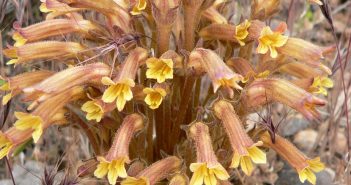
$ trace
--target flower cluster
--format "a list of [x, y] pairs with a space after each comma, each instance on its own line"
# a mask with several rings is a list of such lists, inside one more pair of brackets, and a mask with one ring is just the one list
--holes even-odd
[[[317, 94], [327, 95], [328, 89], [333, 87], [333, 82], [329, 77], [331, 71], [322, 60], [330, 50], [299, 38], [288, 36], [285, 22], [271, 27], [267, 20], [278, 12], [280, 0], [252, 0], [251, 14], [235, 24], [231, 23], [225, 15], [231, 12], [231, 4], [222, 0], [41, 0], [40, 12], [46, 13], [46, 20], [26, 27], [14, 23], [13, 44], [2, 51], [8, 59], [8, 67], [25, 66], [45, 61], [62, 70], [37, 69], [29, 67], [21, 74], [1, 78], [2, 105], [12, 105], [10, 100], [23, 102], [15, 104], [28, 112], [13, 112], [16, 119], [12, 127], [0, 132], [0, 159], [11, 155], [16, 148], [32, 139], [37, 144], [50, 126], [65, 124], [69, 126], [76, 124], [83, 130], [91, 145], [92, 160], [84, 162], [79, 169], [92, 168], [79, 176], [92, 175], [113, 185], [119, 183], [123, 185], [152, 185], [167, 181], [171, 184], [209, 185], [228, 184], [239, 173], [233, 173], [233, 169], [240, 168], [239, 172], [249, 176], [255, 174], [255, 165], [268, 163], [265, 149], [273, 149], [297, 171], [302, 182], [316, 183], [315, 173], [325, 169], [319, 158], [309, 159], [287, 140], [265, 127], [257, 126], [248, 131], [246, 125], [247, 116], [259, 110], [264, 105], [277, 102], [289, 107], [309, 120], [315, 120], [320, 117], [317, 108], [328, 103]], [[218, 153], [224, 150], [231, 156], [229, 161]], [[63, 34], [69, 41], [60, 39]], [[320, 5], [321, 1], [310, 1]], [[219, 124], [205, 124], [213, 121]]]

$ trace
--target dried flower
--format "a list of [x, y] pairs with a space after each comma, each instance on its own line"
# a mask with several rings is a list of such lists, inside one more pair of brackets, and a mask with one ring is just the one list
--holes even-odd
[[218, 100], [213, 106], [215, 115], [221, 120], [226, 132], [232, 147], [234, 154], [232, 159], [231, 168], [236, 168], [240, 165], [243, 172], [247, 175], [251, 175], [253, 169], [253, 165], [251, 161], [258, 164], [262, 164], [266, 163], [266, 154], [262, 150], [257, 147], [263, 143], [261, 142], [254, 143], [250, 137], [246, 133], [240, 120], [236, 114], [233, 107], [230, 103], [223, 100]]
[[194, 69], [197, 74], [202, 74], [200, 73], [206, 72], [210, 78], [212, 82], [214, 93], [222, 86], [229, 94], [232, 98], [234, 93], [232, 88], [243, 89], [237, 83], [242, 80], [242, 76], [233, 72], [223, 61], [216, 53], [209, 49], [197, 48], [190, 54], [189, 59], [188, 67]]
[[254, 19], [265, 20], [271, 17], [271, 16], [279, 11], [280, 0], [254, 0], [252, 1], [251, 10], [251, 18]]
[[281, 35], [281, 33], [279, 32], [273, 32], [269, 26], [267, 26], [262, 29], [259, 39], [259, 44], [257, 48], [257, 52], [261, 54], [264, 54], [268, 52], [268, 50], [270, 51], [270, 55], [272, 58], [276, 58], [278, 55], [277, 48], [281, 47], [287, 43], [288, 37], [286, 36]]
[[213, 149], [210, 136], [208, 127], [204, 124], [200, 122], [195, 122], [190, 125], [189, 132], [189, 136], [195, 143], [197, 154], [197, 162], [190, 165], [190, 170], [194, 173], [190, 181], [190, 185], [201, 185], [203, 184], [208, 185], [217, 184], [217, 179], [223, 180], [227, 180], [229, 177], [229, 175], [223, 166], [218, 162]]
[[149, 58], [146, 62], [148, 69], [146, 73], [147, 78], [154, 79], [156, 79], [158, 83], [162, 83], [167, 79], [173, 79], [173, 60], [171, 59], [165, 59], [159, 58], [161, 59], [153, 58]]
[[53, 19], [58, 16], [63, 15], [81, 10], [83, 9], [78, 8], [73, 8], [64, 3], [62, 3], [56, 0], [40, 0], [42, 3], [39, 8], [41, 12], [45, 13], [49, 13], [46, 15], [46, 19], [49, 20]]
[[318, 172], [322, 171], [325, 167], [323, 163], [320, 162], [320, 158], [318, 157], [317, 157], [313, 159], [309, 159], [302, 153], [291, 143], [287, 140], [280, 136], [276, 134], [275, 137], [275, 143], [272, 143], [270, 136], [268, 132], [266, 132], [261, 135], [261, 139], [264, 143], [266, 145], [274, 150], [287, 161], [290, 165], [296, 169], [299, 175], [300, 180], [302, 183], [306, 180], [313, 184], [316, 184], [316, 177], [314, 173], [312, 172]]
[[135, 177], [128, 177], [120, 183], [122, 184], [120, 185], [153, 185], [175, 172], [179, 171], [182, 163], [180, 159], [174, 156], [170, 156], [154, 163], [150, 166], [142, 171]]
[[249, 35], [248, 28], [250, 27], [251, 23], [247, 20], [245, 20], [245, 21], [241, 23], [235, 27], [235, 37], [241, 46], [244, 46], [245, 44], [246, 43], [242, 40], [247, 39], [245, 38]]
[[316, 77], [315, 77], [311, 86], [310, 89], [313, 93], [319, 94], [323, 94], [323, 95], [327, 96], [327, 92], [326, 88], [332, 88], [333, 86], [333, 81], [329, 78], [324, 76], [322, 77], [318, 76]]
[[94, 175], [99, 178], [102, 178], [107, 175], [109, 183], [112, 185], [116, 184], [117, 179], [118, 177], [125, 178], [127, 177], [126, 169], [125, 168], [125, 164], [128, 164], [130, 162], [129, 157], [129, 144], [134, 134], [143, 129], [144, 125], [143, 122], [143, 118], [141, 115], [134, 113], [124, 118], [123, 122], [121, 126], [116, 133], [114, 139], [113, 143], [108, 153], [105, 157], [100, 156], [96, 158], [99, 162], [96, 171], [95, 169]]

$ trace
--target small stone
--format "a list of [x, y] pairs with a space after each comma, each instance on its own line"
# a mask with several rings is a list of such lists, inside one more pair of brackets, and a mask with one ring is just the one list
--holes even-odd
[[338, 132], [337, 135], [335, 148], [336, 152], [343, 154], [346, 151], [347, 147], [347, 140], [345, 136], [342, 132]]
[[301, 116], [303, 115], [296, 115], [289, 121], [281, 123], [281, 125], [280, 126], [282, 135], [286, 137], [287, 136], [291, 136], [295, 134], [301, 130], [306, 129], [309, 124], [309, 123], [306, 119]]
[[295, 135], [293, 142], [297, 145], [298, 148], [303, 150], [306, 151], [310, 151], [313, 147], [317, 139], [318, 135], [319, 134], [315, 131], [311, 129], [307, 129], [299, 132]]

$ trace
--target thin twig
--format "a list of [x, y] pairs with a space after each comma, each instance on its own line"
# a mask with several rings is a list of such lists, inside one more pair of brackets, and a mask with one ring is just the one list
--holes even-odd
[[13, 183], [13, 185], [16, 185], [12, 172], [12, 171], [9, 161], [7, 157], [5, 157], [5, 159], [7, 166], [9, 170], [10, 176]]

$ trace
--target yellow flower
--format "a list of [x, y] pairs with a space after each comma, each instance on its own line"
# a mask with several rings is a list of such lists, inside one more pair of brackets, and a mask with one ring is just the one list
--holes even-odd
[[320, 158], [318, 157], [316, 157], [316, 158], [308, 160], [307, 159], [308, 166], [303, 169], [298, 171], [299, 176], [300, 180], [302, 183], [306, 180], [313, 184], [316, 184], [316, 177], [314, 173], [312, 172], [317, 172], [315, 173], [322, 171], [325, 167], [325, 165], [324, 164], [320, 162]]
[[165, 89], [161, 88], [144, 88], [143, 91], [146, 95], [145, 99], [144, 100], [149, 107], [149, 108], [153, 109], [157, 109], [160, 105], [162, 103], [163, 99], [166, 95], [166, 93]]
[[190, 166], [190, 170], [194, 173], [191, 179], [190, 184], [191, 185], [202, 185], [203, 183], [206, 185], [216, 185], [217, 183], [217, 179], [223, 180], [227, 180], [230, 177], [226, 170], [219, 164], [212, 167], [209, 166], [205, 163], [192, 163]]
[[27, 39], [25, 39], [22, 35], [17, 32], [15, 32], [12, 37], [15, 42], [14, 46], [17, 47], [24, 45], [27, 41]]
[[247, 20], [245, 20], [245, 21], [235, 27], [235, 37], [241, 46], [244, 46], [245, 44], [245, 42], [243, 41], [248, 35], [249, 34], [248, 29], [250, 27], [251, 23]]
[[115, 99], [117, 108], [120, 112], [124, 107], [127, 101], [129, 101], [133, 98], [132, 89], [130, 88], [135, 86], [135, 82], [131, 79], [126, 78], [128, 79], [120, 80], [119, 82], [115, 82], [111, 80], [111, 79], [107, 77], [103, 77], [101, 82], [105, 85], [109, 85], [109, 86], [105, 91], [103, 94], [102, 99], [104, 102], [109, 103], [113, 102]]
[[8, 154], [10, 150], [13, 147], [13, 143], [7, 138], [5, 134], [0, 131], [0, 159], [1, 159], [7, 155], [8, 155]]
[[298, 171], [299, 176], [300, 180], [302, 183], [305, 182], [306, 178], [311, 184], [316, 184], [316, 175], [312, 172], [316, 172], [316, 173], [321, 171], [324, 170], [325, 167], [323, 163], [320, 162], [320, 158], [319, 157], [315, 157], [317, 158], [307, 160], [308, 165], [307, 167], [303, 169]]
[[[12, 98], [12, 94], [11, 92], [2, 97], [2, 104], [5, 105], [9, 102], [8, 101]], [[0, 87], [0, 91], [9, 91], [11, 90], [10, 85], [8, 82], [6, 82], [1, 86]]]
[[263, 28], [260, 34], [259, 40], [259, 44], [257, 48], [257, 52], [261, 54], [265, 54], [269, 51], [268, 50], [270, 51], [270, 55], [272, 58], [276, 58], [278, 54], [276, 48], [280, 47], [286, 44], [288, 37], [283, 35], [279, 32], [274, 32], [269, 28], [271, 27], [267, 26]]
[[243, 78], [242, 82], [244, 83], [248, 82], [251, 78], [256, 79], [265, 78], [269, 76], [270, 72], [269, 70], [264, 70], [266, 71], [257, 74], [253, 71], [248, 72], [244, 78]]
[[141, 14], [141, 11], [145, 9], [147, 4], [146, 0], [138, 0], [138, 1], [135, 5], [130, 13], [133, 15], [137, 15]]
[[231, 168], [235, 168], [239, 167], [240, 164], [241, 168], [246, 175], [250, 176], [254, 168], [252, 163], [251, 160], [255, 163], [258, 164], [262, 164], [266, 163], [266, 154], [255, 145], [252, 146], [245, 149], [248, 151], [246, 153], [248, 154], [239, 154], [239, 152], [235, 151], [232, 159]]
[[43, 121], [41, 117], [32, 115], [27, 113], [19, 112], [15, 112], [15, 116], [18, 120], [14, 123], [15, 128], [19, 130], [24, 131], [29, 129], [33, 129], [32, 136], [35, 144], [38, 141], [41, 136], [43, 132]]
[[173, 79], [173, 60], [171, 59], [164, 59], [150, 58], [146, 60], [147, 68], [148, 68], [146, 74], [147, 78], [153, 79], [157, 79], [157, 82], [160, 83], [164, 82], [167, 79]]
[[312, 85], [311, 86], [312, 91], [317, 94], [322, 94], [326, 96], [327, 96], [327, 92], [326, 88], [332, 88], [333, 86], [333, 82], [330, 78], [326, 77], [322, 77], [318, 76], [316, 77], [315, 77]]
[[94, 171], [94, 175], [98, 178], [102, 178], [107, 175], [108, 180], [111, 185], [115, 185], [118, 177], [125, 178], [127, 177], [127, 174], [125, 168], [125, 164], [128, 159], [126, 157], [118, 158], [120, 159], [115, 159], [111, 161], [107, 161], [104, 157], [97, 157], [97, 159], [99, 162], [99, 163], [96, 170]]
[[84, 112], [87, 112], [86, 119], [89, 120], [94, 120], [94, 119], [98, 122], [100, 122], [104, 114], [104, 112], [101, 106], [97, 103], [93, 101], [88, 101], [84, 103], [81, 108]]
[[145, 177], [136, 178], [134, 177], [128, 177], [123, 181], [122, 180], [121, 185], [150, 185], [150, 184], [149, 180]]

